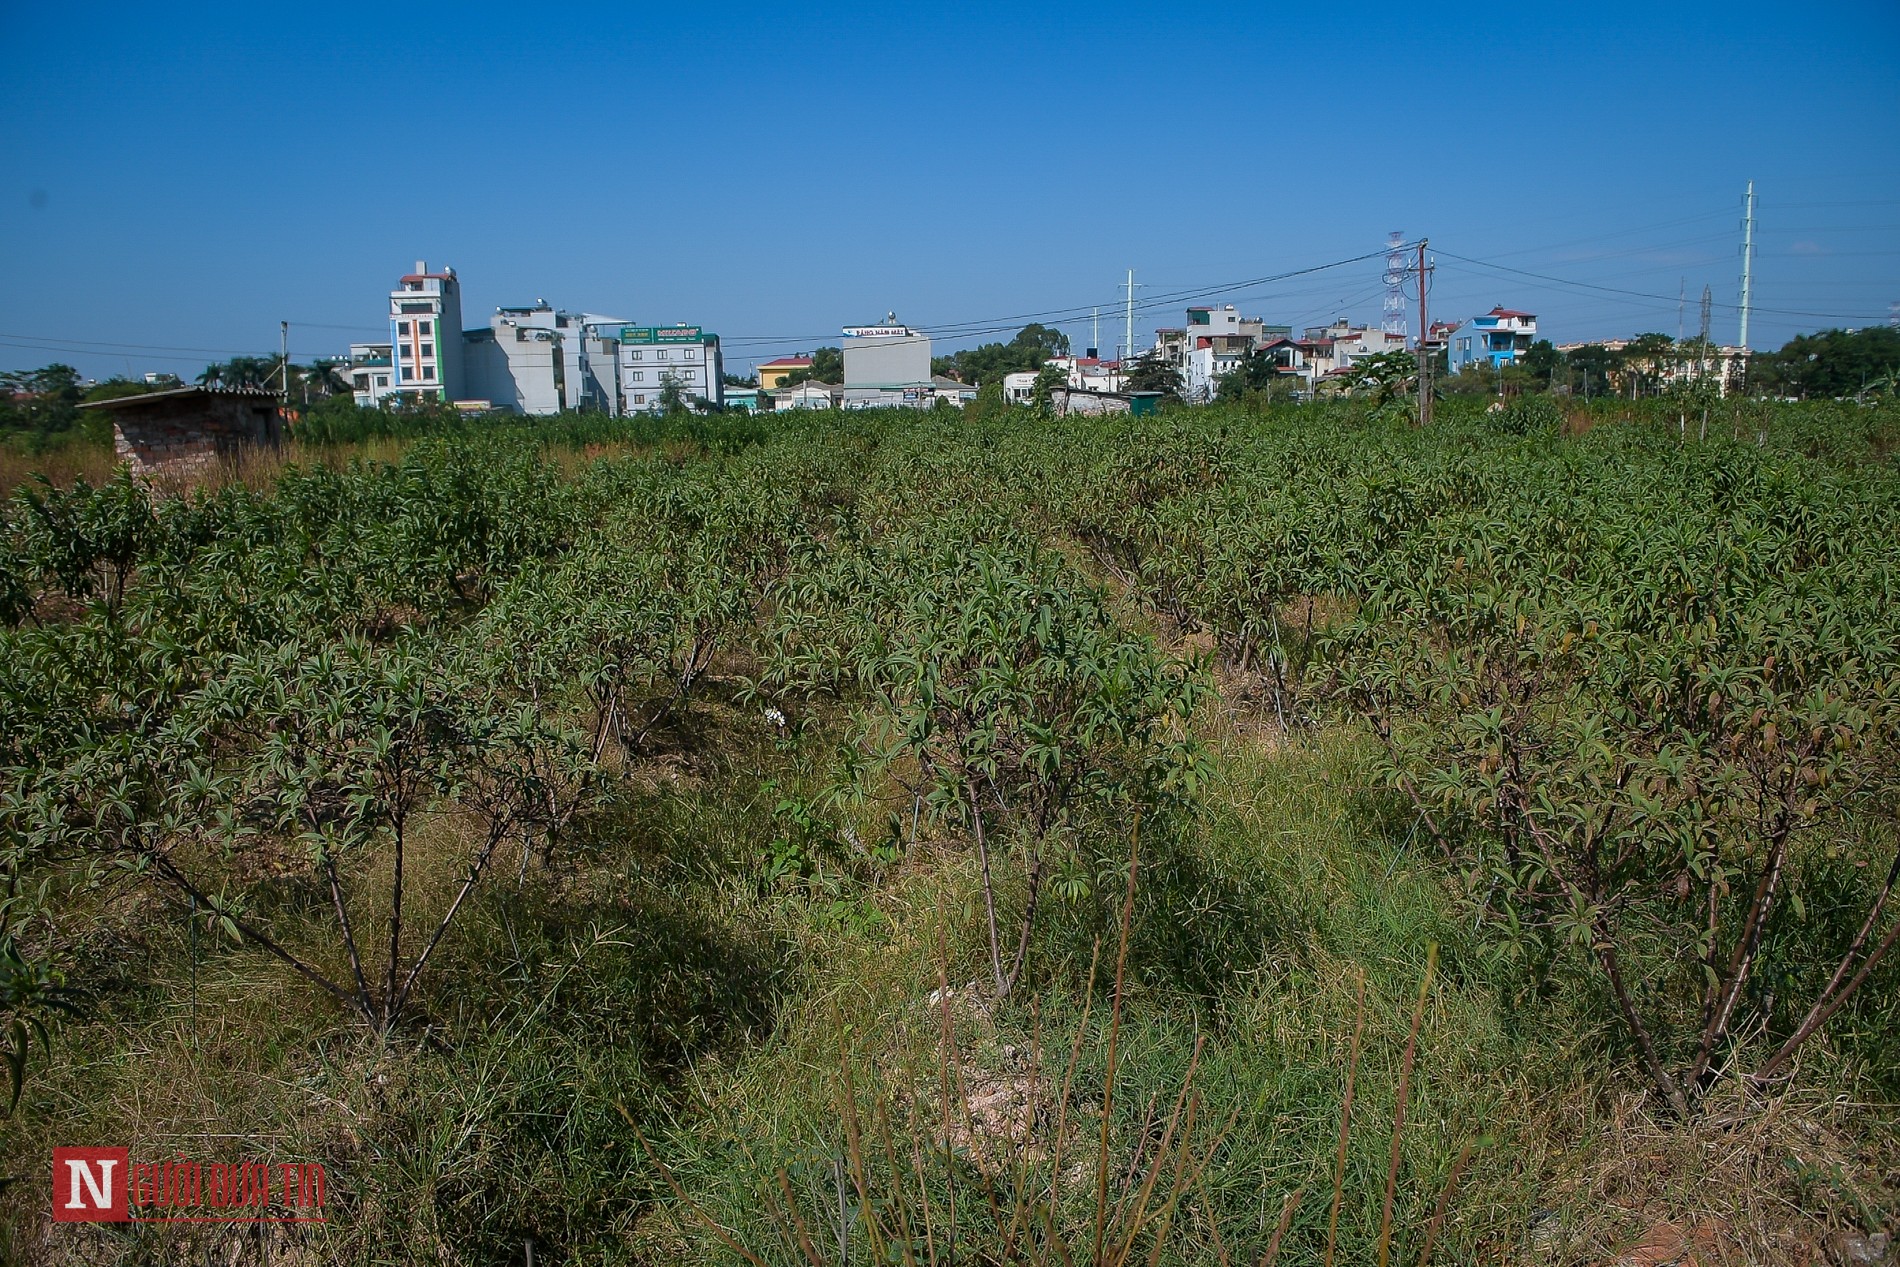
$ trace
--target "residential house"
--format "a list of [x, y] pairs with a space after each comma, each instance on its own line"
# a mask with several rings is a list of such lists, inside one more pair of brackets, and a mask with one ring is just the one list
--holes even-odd
[[350, 345], [347, 359], [337, 367], [340, 375], [350, 384], [355, 403], [362, 407], [378, 407], [392, 391], [393, 360], [391, 344], [356, 343]]
[[1601, 348], [1609, 352], [1626, 354], [1619, 364], [1608, 372], [1612, 392], [1635, 392], [1644, 384], [1656, 392], [1701, 380], [1712, 380], [1722, 398], [1745, 390], [1749, 350], [1738, 346], [1706, 344], [1689, 339], [1660, 354], [1645, 356], [1627, 356], [1632, 340], [1611, 339], [1558, 344], [1555, 350], [1566, 355], [1588, 348]]
[[787, 380], [796, 372], [810, 369], [813, 363], [811, 356], [793, 356], [780, 358], [759, 365], [757, 372], [759, 389], [768, 391], [784, 386]]
[[1448, 360], [1450, 372], [1455, 374], [1472, 365], [1484, 362], [1497, 369], [1513, 364], [1529, 350], [1537, 335], [1537, 322], [1534, 314], [1505, 309], [1500, 306], [1485, 314], [1472, 318], [1465, 332], [1449, 335]]
[[974, 386], [948, 377], [932, 375], [932, 404], [942, 403], [960, 408], [972, 403], [976, 398], [978, 389]]
[[792, 386], [775, 389], [770, 394], [774, 402], [774, 410], [801, 409], [832, 409], [841, 407], [842, 388], [837, 385], [828, 384], [815, 380], [806, 380]]

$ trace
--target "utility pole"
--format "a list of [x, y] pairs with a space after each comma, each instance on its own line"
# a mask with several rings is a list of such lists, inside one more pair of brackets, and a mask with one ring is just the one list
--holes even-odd
[[1133, 292], [1135, 288], [1134, 273], [1131, 267], [1127, 272], [1126, 327], [1125, 333], [1124, 360], [1132, 361], [1135, 356], [1133, 338], [1134, 297]]
[[1093, 334], [1091, 346], [1091, 354], [1099, 358], [1100, 348], [1100, 318], [1099, 307], [1095, 307], [1092, 315], [1093, 325]]
[[1701, 298], [1698, 351], [1699, 363], [1698, 374], [1704, 376], [1708, 374], [1712, 351], [1710, 340], [1712, 305], [1712, 290], [1706, 283]]
[[1416, 264], [1419, 305], [1418, 367], [1418, 414], [1420, 427], [1429, 426], [1432, 418], [1431, 357], [1427, 308], [1427, 270], [1425, 256], [1428, 239], [1421, 238], [1417, 248]]
[[280, 321], [281, 376], [282, 402], [284, 409], [288, 410], [290, 404], [289, 383], [288, 334], [288, 321]]
[[1751, 299], [1753, 245], [1755, 221], [1755, 201], [1754, 184], [1752, 180], [1748, 182], [1744, 201], [1745, 215], [1743, 223], [1744, 235], [1740, 314], [1740, 345], [1745, 352], [1749, 346], [1749, 326]]

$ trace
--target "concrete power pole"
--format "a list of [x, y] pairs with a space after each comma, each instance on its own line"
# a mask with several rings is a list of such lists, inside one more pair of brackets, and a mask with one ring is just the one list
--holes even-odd
[[1418, 244], [1416, 266], [1419, 301], [1418, 372], [1418, 413], [1420, 427], [1429, 426], [1432, 419], [1432, 351], [1430, 347], [1427, 302], [1427, 269], [1425, 257], [1427, 239], [1422, 238]]
[[288, 331], [288, 321], [280, 321], [281, 379], [282, 405], [287, 411], [290, 405], [289, 380]]
[[1752, 180], [1748, 182], [1744, 201], [1745, 213], [1744, 222], [1743, 267], [1741, 283], [1741, 291], [1739, 344], [1745, 352], [1749, 347], [1749, 326], [1752, 286], [1752, 264], [1755, 221], [1755, 198], [1754, 185]]
[[1127, 275], [1126, 322], [1124, 356], [1124, 360], [1132, 361], [1135, 355], [1133, 337], [1134, 297], [1133, 292], [1135, 288], [1134, 271], [1130, 268]]

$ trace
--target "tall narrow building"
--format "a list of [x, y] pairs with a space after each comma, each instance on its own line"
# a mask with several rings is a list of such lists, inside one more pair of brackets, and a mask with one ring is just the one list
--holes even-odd
[[459, 284], [453, 269], [431, 274], [425, 261], [417, 261], [414, 273], [401, 277], [398, 288], [389, 293], [392, 355], [392, 393], [452, 402], [464, 396], [463, 332]]

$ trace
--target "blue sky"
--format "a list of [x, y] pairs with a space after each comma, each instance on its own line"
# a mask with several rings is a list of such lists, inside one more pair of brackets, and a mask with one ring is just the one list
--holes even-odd
[[[1009, 327], [1019, 314], [1102, 306], [1105, 349], [1119, 344], [1124, 270], [1142, 284], [1137, 343], [1181, 319], [1182, 295], [1376, 252], [1391, 229], [1432, 241], [1432, 314], [1465, 317], [1497, 304], [1534, 311], [1557, 341], [1677, 328], [1678, 287], [1687, 286], [1690, 334], [1704, 283], [1713, 288], [1715, 337], [1735, 340], [1741, 190], [1753, 178], [1761, 202], [1753, 345], [1773, 348], [1798, 331], [1883, 321], [1900, 293], [1900, 4], [1879, 3], [1451, 6], [787, 5], [710, 5], [3, 6], [0, 26], [10, 65], [0, 81], [0, 369], [64, 360], [93, 375], [195, 370], [233, 353], [273, 353], [283, 319], [301, 361], [383, 330], [387, 289], [419, 258], [458, 269], [470, 327], [498, 305], [546, 300], [649, 322], [693, 321], [723, 335], [729, 368], [836, 340], [837, 327], [897, 314], [920, 327]], [[1380, 318], [1379, 259], [1219, 294], [1263, 318], [1296, 325]], [[1079, 347], [1091, 339], [1087, 316], [1064, 325]]]

